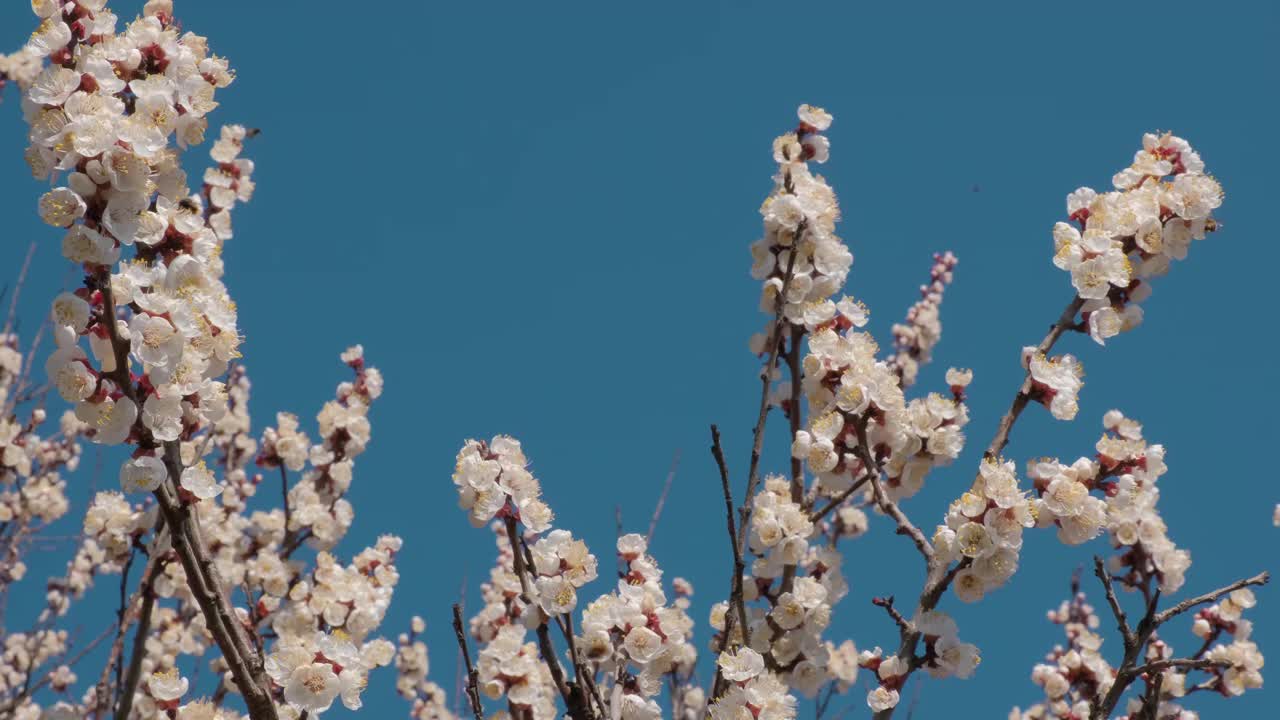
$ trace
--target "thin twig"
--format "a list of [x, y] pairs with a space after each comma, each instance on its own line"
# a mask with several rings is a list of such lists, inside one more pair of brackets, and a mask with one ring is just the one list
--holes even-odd
[[[1000, 419], [995, 436], [985, 452], [985, 457], [994, 459], [998, 457], [1008, 442], [1010, 432], [1030, 399], [1031, 385], [1030, 374], [1028, 370], [1008, 412]], [[1062, 334], [1072, 326], [1076, 315], [1084, 304], [1084, 300], [1076, 295], [1063, 311], [1057, 321], [1037, 347], [1037, 352], [1047, 355]]]
[[125, 720], [129, 717], [135, 692], [140, 679], [143, 659], [146, 651], [146, 640], [150, 630], [151, 619], [156, 599], [153, 582], [162, 571], [164, 564], [157, 557], [159, 553], [153, 553], [146, 566], [139, 591], [142, 601], [135, 632], [134, 643], [127, 674], [119, 690], [119, 702], [114, 720]]
[[885, 598], [875, 597], [871, 600], [872, 604], [883, 608], [886, 612], [899, 628], [903, 632], [909, 632], [913, 629], [910, 624], [894, 606], [894, 597], [891, 595]]
[[1125, 612], [1120, 604], [1115, 592], [1110, 575], [1105, 568], [1104, 561], [1098, 556], [1094, 556], [1095, 574], [1103, 584], [1107, 601], [1116, 620], [1126, 646], [1134, 642], [1134, 634]]
[[674, 454], [670, 468], [665, 480], [663, 488], [652, 516], [646, 537], [647, 544], [652, 544], [652, 540], [654, 535], [666, 501], [674, 480], [680, 459], [681, 452], [678, 448]]
[[832, 497], [830, 501], [821, 508], [811, 513], [810, 518], [811, 522], [816, 523], [843, 504], [846, 500], [863, 487], [870, 480], [872, 476], [871, 472], [868, 473], [854, 482], [854, 484], [847, 489]]
[[484, 720], [483, 713], [477, 686], [478, 675], [471, 661], [466, 638], [463, 628], [461, 607], [456, 602], [453, 606], [453, 626], [457, 642], [459, 646], [466, 669], [467, 677], [466, 691], [473, 713], [475, 720]]
[[868, 470], [876, 505], [895, 521], [898, 527], [898, 533], [910, 537], [925, 560], [928, 569], [932, 569], [934, 562], [934, 549], [921, 530], [913, 523], [893, 500], [889, 499], [880, 482], [881, 467], [871, 455], [866, 428], [866, 418], [859, 420], [855, 425], [858, 441], [855, 451]]
[[726, 614], [725, 627], [725, 647], [731, 641], [733, 615], [736, 611], [743, 639], [743, 643], [749, 645], [750, 638], [744, 599], [743, 578], [745, 567], [741, 549], [736, 541], [737, 533], [735, 527], [732, 492], [719, 429], [715, 424], [711, 425], [712, 445], [711, 451], [719, 469], [723, 494], [726, 510], [726, 522], [730, 540], [734, 563], [729, 610]]
[[1250, 578], [1238, 580], [1226, 586], [1205, 594], [1185, 600], [1155, 616], [1155, 625], [1160, 625], [1172, 618], [1202, 604], [1214, 601], [1220, 597], [1241, 588], [1252, 586], [1260, 586], [1268, 583], [1270, 578], [1269, 573], [1265, 571]]

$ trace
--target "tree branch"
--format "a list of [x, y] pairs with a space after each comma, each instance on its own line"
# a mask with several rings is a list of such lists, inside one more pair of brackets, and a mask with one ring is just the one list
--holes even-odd
[[150, 631], [151, 619], [156, 599], [154, 584], [156, 577], [162, 572], [164, 564], [158, 560], [159, 553], [153, 552], [147, 563], [139, 590], [142, 604], [139, 612], [132, 653], [127, 673], [123, 683], [119, 689], [119, 703], [114, 720], [128, 720], [132, 706], [133, 697], [139, 683], [147, 636]]
[[[985, 452], [985, 457], [994, 459], [998, 457], [1008, 442], [1010, 432], [1030, 399], [1031, 383], [1030, 374], [1027, 370], [1024, 380], [1009, 409], [999, 422], [995, 436]], [[1037, 347], [1037, 351], [1047, 355], [1062, 334], [1074, 324], [1075, 317], [1085, 301], [1077, 295], [1066, 307], [1057, 321]]]
[[732, 622], [735, 610], [740, 624], [744, 644], [749, 644], [750, 638], [744, 600], [743, 577], [745, 566], [741, 548], [737, 541], [737, 532], [735, 526], [732, 494], [728, 471], [722, 446], [720, 433], [717, 426], [713, 424], [710, 428], [713, 442], [711, 450], [719, 468], [723, 495], [726, 509], [726, 520], [734, 562], [731, 586], [730, 605], [726, 613], [725, 626], [725, 648], [728, 644], [732, 633]]
[[475, 720], [484, 720], [482, 707], [477, 686], [478, 675], [472, 663], [463, 627], [460, 604], [454, 603], [453, 608], [453, 625], [455, 636], [464, 660], [467, 676], [466, 692]]
[[1134, 642], [1134, 633], [1128, 622], [1127, 615], [1121, 606], [1115, 593], [1110, 574], [1107, 571], [1101, 557], [1094, 555], [1095, 574], [1103, 584], [1107, 601], [1116, 619], [1126, 647]]
[[1154, 619], [1157, 626], [1199, 605], [1211, 602], [1238, 589], [1250, 586], [1261, 586], [1267, 584], [1270, 578], [1269, 573], [1265, 571], [1250, 578], [1238, 580], [1222, 588], [1185, 600], [1170, 608], [1158, 614]]

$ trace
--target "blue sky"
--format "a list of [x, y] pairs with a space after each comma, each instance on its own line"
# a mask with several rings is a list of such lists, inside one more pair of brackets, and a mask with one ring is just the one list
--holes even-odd
[[[241, 73], [213, 119], [262, 128], [248, 152], [257, 162], [258, 196], [236, 214], [237, 235], [226, 251], [229, 287], [239, 306], [258, 429], [283, 408], [311, 418], [344, 374], [336, 354], [357, 341], [386, 376], [387, 393], [373, 412], [374, 441], [357, 466], [350, 553], [388, 531], [404, 536], [403, 581], [385, 631], [394, 636], [414, 613], [428, 618], [434, 678], [452, 692], [454, 652], [447, 616], [465, 576], [473, 609], [493, 554], [490, 535], [468, 527], [448, 476], [463, 439], [508, 432], [522, 439], [560, 521], [608, 558], [619, 504], [628, 529], [644, 531], [675, 451], [681, 464], [652, 550], [668, 574], [693, 580], [698, 628], [724, 589], [728, 551], [706, 425], [720, 423], [740, 494], [757, 394], [758, 363], [745, 346], [761, 322], [747, 248], [760, 232], [756, 209], [770, 186], [770, 140], [793, 124], [796, 104], [810, 101], [834, 112], [832, 161], [822, 169], [843, 200], [843, 234], [857, 258], [846, 289], [872, 307], [871, 329], [883, 340], [914, 299], [934, 250], [952, 249], [962, 261], [943, 309], [944, 338], [918, 388], [939, 388], [947, 364], [974, 368], [968, 450], [905, 507], [918, 524], [931, 527], [970, 481], [981, 452], [1021, 378], [1019, 347], [1037, 342], [1072, 293], [1066, 275], [1052, 266], [1050, 228], [1064, 213], [1064, 196], [1079, 185], [1104, 188], [1151, 129], [1170, 129], [1193, 142], [1227, 190], [1221, 229], [1156, 285], [1144, 326], [1101, 349], [1077, 336], [1059, 346], [1081, 357], [1088, 372], [1077, 421], [1062, 424], [1034, 407], [1014, 431], [1011, 458], [1090, 454], [1105, 410], [1120, 407], [1169, 449], [1161, 503], [1174, 540], [1194, 553], [1186, 591], [1199, 592], [1276, 565], [1271, 510], [1280, 497], [1268, 451], [1276, 435], [1274, 367], [1275, 177], [1269, 163], [1280, 107], [1274, 91], [1280, 12], [1274, 4], [1049, 4], [783, 3], [416, 3], [333, 10], [312, 2], [177, 2], [177, 15]], [[973, 680], [925, 681], [919, 718], [964, 706], [964, 717], [998, 717], [1038, 697], [1029, 669], [1060, 637], [1042, 614], [1065, 597], [1070, 573], [1106, 543], [1066, 549], [1041, 532], [1029, 538], [1018, 576], [978, 606], [944, 602], [985, 659]], [[12, 89], [0, 107], [0, 267], [11, 277], [32, 238], [41, 243], [20, 312], [32, 329], [69, 275], [54, 233], [35, 217], [39, 188], [21, 164], [25, 133]], [[851, 593], [837, 609], [831, 636], [867, 647], [896, 645], [894, 627], [868, 601], [874, 595], [914, 596], [921, 580], [915, 550], [878, 518], [871, 536], [846, 547]], [[1280, 705], [1272, 688], [1235, 701], [1200, 697], [1193, 708], [1261, 718]], [[380, 718], [403, 713], [390, 670], [372, 678], [366, 704]], [[1254, 634], [1264, 650], [1280, 647], [1276, 592], [1263, 590]], [[19, 45], [34, 26], [23, 3], [0, 7], [5, 46]], [[786, 433], [773, 432], [764, 468], [786, 468]], [[1195, 649], [1186, 627], [1167, 636], [1176, 648]], [[88, 462], [76, 491], [83, 500], [93, 473]], [[866, 713], [855, 691], [853, 718]]]

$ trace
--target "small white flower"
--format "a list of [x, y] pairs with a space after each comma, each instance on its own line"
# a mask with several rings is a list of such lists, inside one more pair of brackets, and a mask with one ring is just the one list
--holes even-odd
[[640, 663], [646, 663], [656, 657], [662, 648], [662, 641], [659, 635], [646, 627], [633, 627], [628, 633], [624, 641], [624, 646], [633, 661]]
[[180, 484], [182, 489], [201, 500], [213, 498], [222, 491], [222, 487], [203, 461], [187, 468], [181, 473]]
[[90, 317], [90, 306], [85, 300], [70, 292], [63, 292], [55, 299], [52, 305], [52, 320], [59, 325], [70, 327], [76, 334], [83, 332], [87, 325]]
[[719, 655], [717, 663], [724, 678], [732, 682], [743, 682], [758, 676], [764, 669], [764, 661], [759, 652], [747, 647], [741, 647], [735, 652], [724, 652]]
[[77, 219], [83, 216], [86, 211], [87, 207], [83, 199], [68, 187], [58, 187], [42, 196], [39, 203], [39, 214], [43, 221], [50, 225], [57, 227], [68, 227]]
[[152, 675], [148, 683], [151, 696], [161, 703], [166, 703], [179, 700], [187, 691], [189, 687], [189, 681], [180, 675], [176, 668], [161, 672], [157, 672]]
[[883, 686], [879, 686], [868, 693], [867, 699], [867, 703], [873, 712], [879, 712], [896, 707], [899, 701], [899, 692], [896, 690], [891, 690]]
[[122, 488], [125, 492], [151, 492], [157, 489], [166, 477], [167, 471], [162, 461], [153, 455], [142, 455], [124, 462], [120, 471], [120, 481]]
[[296, 709], [313, 714], [319, 714], [328, 710], [342, 689], [342, 683], [329, 663], [311, 663], [298, 666], [292, 671], [284, 688], [285, 700]]

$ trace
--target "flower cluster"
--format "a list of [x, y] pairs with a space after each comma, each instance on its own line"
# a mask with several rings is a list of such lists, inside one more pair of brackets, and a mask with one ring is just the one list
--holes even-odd
[[493, 639], [480, 650], [476, 665], [480, 690], [492, 700], [505, 696], [512, 709], [536, 720], [552, 720], [558, 716], [556, 704], [559, 697], [548, 666], [540, 658], [536, 643], [525, 641], [527, 630], [523, 625], [503, 625]]
[[479, 528], [500, 514], [512, 514], [533, 532], [542, 532], [549, 528], [553, 517], [551, 509], [541, 498], [540, 482], [525, 468], [528, 463], [518, 440], [502, 435], [494, 437], [489, 443], [478, 440], [468, 440], [458, 454], [453, 479], [458, 490], [460, 506], [469, 512], [472, 525]]
[[[1056, 646], [1032, 671], [1032, 680], [1044, 690], [1044, 701], [1025, 710], [1013, 709], [1010, 720], [1070, 720], [1093, 716], [1116, 705], [1135, 681], [1142, 680], [1145, 691], [1128, 699], [1123, 718], [1157, 717], [1178, 720], [1196, 720], [1199, 715], [1176, 704], [1194, 692], [1213, 691], [1229, 697], [1241, 695], [1248, 689], [1261, 687], [1264, 658], [1250, 638], [1253, 624], [1241, 617], [1244, 610], [1255, 606], [1256, 599], [1248, 587], [1225, 588], [1217, 593], [1225, 597], [1218, 603], [1198, 611], [1191, 629], [1202, 645], [1192, 657], [1178, 658], [1166, 638], [1148, 630], [1125, 636], [1125, 658], [1120, 668], [1112, 667], [1101, 653], [1103, 638], [1096, 632], [1102, 622], [1078, 586], [1078, 578], [1073, 581], [1073, 597], [1047, 616], [1051, 622], [1062, 625], [1069, 644]], [[1157, 616], [1150, 608], [1138, 627], [1154, 628], [1187, 608], [1180, 606]], [[1192, 681], [1189, 676], [1198, 672], [1209, 676], [1201, 682]], [[1232, 636], [1232, 642], [1213, 644], [1225, 633]], [[1128, 632], [1126, 621], [1117, 615], [1120, 625]]]
[[1206, 659], [1216, 663], [1216, 667], [1209, 669], [1213, 677], [1206, 683], [1213, 689], [1232, 696], [1242, 695], [1246, 689], [1261, 688], [1263, 680], [1261, 672], [1265, 659], [1252, 639], [1252, 623], [1242, 617], [1244, 611], [1256, 606], [1256, 598], [1249, 588], [1240, 588], [1230, 593], [1225, 599], [1197, 613], [1192, 629], [1193, 633], [1207, 644], [1212, 643], [1225, 633], [1232, 637], [1232, 643], [1214, 645], [1205, 654]]
[[1100, 652], [1104, 640], [1096, 631], [1102, 622], [1086, 599], [1085, 594], [1077, 590], [1069, 601], [1064, 601], [1056, 611], [1052, 610], [1047, 613], [1048, 621], [1062, 626], [1068, 645], [1057, 645], [1044, 661], [1034, 667], [1031, 676], [1032, 681], [1043, 690], [1046, 700], [1025, 710], [1013, 709], [1009, 720], [1037, 720], [1083, 718], [1090, 717], [1091, 702], [1105, 694], [1113, 683], [1114, 670]]
[[535, 542], [530, 549], [535, 577], [534, 587], [538, 604], [544, 613], [552, 617], [573, 611], [577, 604], [577, 590], [597, 577], [597, 562], [595, 556], [590, 553], [585, 543], [574, 539], [569, 531], [557, 529], [552, 531]]
[[[1141, 425], [1115, 409], [1105, 414], [1103, 421], [1105, 432], [1096, 444], [1096, 457], [1079, 459], [1069, 466], [1052, 459], [1034, 460], [1028, 464], [1028, 473], [1040, 498], [1039, 526], [1058, 526], [1058, 536], [1065, 543], [1074, 545], [1090, 541], [1105, 529], [1120, 554], [1113, 563], [1117, 569], [1128, 568], [1130, 572], [1118, 578], [1125, 587], [1134, 588], [1149, 576], [1158, 579], [1163, 592], [1173, 592], [1182, 586], [1191, 561], [1189, 552], [1176, 547], [1167, 534], [1167, 527], [1156, 507], [1159, 497], [1156, 481], [1167, 471], [1164, 446], [1145, 442]], [[1103, 497], [1092, 495], [1097, 490]]]
[[[354, 517], [352, 506], [345, 496], [351, 484], [355, 459], [364, 452], [371, 438], [371, 428], [368, 413], [373, 402], [381, 396], [383, 389], [382, 373], [365, 363], [362, 346], [357, 345], [347, 349], [340, 357], [354, 372], [353, 380], [339, 384], [334, 399], [327, 402], [317, 416], [321, 442], [309, 448], [307, 459], [311, 466], [296, 485], [289, 490], [288, 501], [292, 511], [286, 518], [286, 530], [291, 538], [303, 538], [321, 550], [332, 548], [346, 533]], [[282, 426], [274, 431], [274, 444], [271, 435], [265, 435], [262, 445], [264, 450], [256, 462], [263, 467], [290, 467], [296, 463], [295, 450], [286, 449], [287, 457], [280, 455], [279, 437], [289, 432], [290, 415], [281, 414]], [[293, 440], [306, 444], [306, 436], [295, 432]]]
[[[81, 449], [78, 442], [84, 427], [69, 413], [65, 414], [56, 431], [48, 427], [49, 417], [41, 402], [31, 402], [37, 395], [30, 386], [29, 363], [20, 351], [17, 335], [0, 332], [0, 587], [24, 578], [27, 567], [20, 557], [31, 534], [63, 517], [70, 509], [63, 472], [73, 472], [79, 465]], [[82, 587], [86, 587], [93, 571], [91, 565], [87, 570], [91, 575], [77, 574], [83, 581], [73, 581]], [[66, 586], [50, 586], [50, 593], [61, 592]], [[51, 604], [61, 605], [51, 594]]]
[[[914, 496], [921, 488], [930, 469], [952, 463], [964, 447], [963, 429], [969, 419], [963, 391], [973, 377], [971, 372], [952, 369], [946, 374], [952, 397], [934, 393], [906, 402], [899, 377], [891, 364], [875, 359], [878, 347], [869, 334], [848, 329], [843, 335], [835, 331], [839, 323], [815, 327], [804, 362], [803, 386], [809, 403], [809, 427], [796, 433], [792, 447], [793, 457], [803, 458], [822, 492], [834, 495], [848, 489], [875, 469], [867, 466], [859, 451], [875, 455], [886, 476], [885, 489], [892, 500]], [[863, 322], [859, 316], [844, 327], [857, 327]], [[859, 448], [861, 432], [865, 432], [867, 448]]]
[[617, 540], [617, 550], [621, 567], [615, 591], [593, 600], [583, 611], [580, 636], [576, 642], [578, 651], [593, 668], [612, 676], [624, 675], [630, 680], [616, 685], [611, 702], [621, 709], [625, 717], [654, 720], [662, 716], [655, 699], [662, 690], [665, 676], [691, 675], [697, 654], [690, 640], [694, 623], [686, 612], [687, 600], [669, 605], [662, 583], [663, 574], [656, 561], [647, 554], [647, 540], [640, 534], [626, 534]]
[[765, 478], [764, 489], [754, 498], [751, 531], [750, 550], [760, 558], [752, 565], [752, 575], [761, 578], [774, 579], [781, 575], [785, 566], [795, 566], [805, 558], [809, 547], [808, 541], [814, 530], [814, 524], [801, 503], [792, 500], [789, 479], [779, 475], [770, 475]]
[[708, 709], [711, 720], [740, 720], [746, 716], [765, 720], [792, 720], [797, 714], [796, 699], [788, 693], [786, 685], [774, 673], [766, 671], [763, 657], [756, 651], [746, 647], [721, 653], [717, 661], [720, 673], [728, 683], [728, 689], [719, 697], [713, 700]]
[[[955, 677], [966, 679], [972, 675], [981, 660], [977, 646], [959, 641], [957, 624], [947, 614], [934, 610], [920, 612], [910, 623], [910, 627], [922, 637], [925, 643], [925, 654], [919, 659], [920, 665], [935, 678]], [[877, 647], [870, 651], [865, 651], [858, 656], [858, 665], [875, 673], [878, 684], [868, 692], [866, 702], [875, 713], [896, 707], [900, 699], [900, 691], [910, 670], [907, 662], [897, 655], [884, 658], [882, 649]]]
[[[821, 635], [830, 624], [832, 606], [849, 591], [840, 568], [842, 557], [833, 547], [810, 544], [816, 529], [815, 523], [803, 504], [792, 499], [789, 480], [773, 474], [765, 479], [764, 488], [753, 501], [750, 549], [756, 557], [744, 587], [744, 601], [764, 600], [768, 607], [751, 606], [748, 610], [750, 647], [768, 658], [778, 677], [807, 697], [813, 697], [824, 682], [832, 678], [828, 668], [831, 645]], [[728, 604], [720, 603], [712, 608], [711, 625], [723, 634]], [[729, 642], [740, 643], [744, 634], [736, 626]]]
[[346, 708], [356, 710], [362, 706], [360, 695], [365, 688], [367, 673], [372, 668], [391, 664], [395, 648], [388, 642], [381, 639], [358, 645], [340, 630], [331, 633], [316, 631], [311, 633], [282, 636], [266, 659], [266, 669], [273, 682], [282, 688], [285, 701], [298, 711], [317, 715], [326, 711], [338, 697]]
[[930, 282], [920, 288], [921, 299], [911, 306], [907, 313], [905, 322], [893, 324], [892, 330], [895, 353], [888, 361], [900, 377], [904, 388], [911, 387], [916, 381], [920, 366], [932, 360], [932, 351], [941, 339], [942, 327], [940, 320], [940, 310], [946, 288], [953, 280], [953, 271], [958, 262], [956, 256], [949, 251], [944, 253], [935, 253], [930, 271]]
[[944, 566], [959, 560], [962, 566], [955, 576], [953, 586], [957, 597], [965, 602], [975, 602], [991, 591], [1005, 584], [1018, 568], [1023, 529], [1034, 526], [1036, 521], [1037, 505], [1028, 499], [1019, 486], [1013, 462], [988, 459], [983, 460], [971, 488], [950, 504], [944, 524], [937, 527], [933, 540], [938, 562]]
[[30, 46], [25, 46], [16, 52], [6, 55], [0, 53], [0, 94], [8, 82], [12, 81], [20, 88], [25, 91], [39, 74], [43, 63], [43, 56], [38, 50]]
[[816, 330], [810, 338], [809, 351], [804, 360], [803, 387], [809, 404], [808, 427], [796, 433], [792, 448], [793, 457], [803, 458], [821, 490], [829, 494], [836, 494], [849, 488], [864, 474], [875, 470], [866, 466], [858, 453], [860, 428], [867, 433], [870, 448], [905, 448], [907, 417], [905, 400], [897, 377], [886, 364], [875, 359], [878, 347], [869, 334], [858, 332], [838, 333], [835, 326]]
[[1115, 191], [1100, 193], [1083, 186], [1067, 196], [1067, 215], [1079, 228], [1060, 221], [1052, 228], [1055, 248], [1054, 265], [1068, 272], [1079, 297], [1085, 301], [1082, 310], [1087, 331], [1098, 343], [1138, 325], [1143, 317], [1140, 305], [1151, 293], [1150, 279], [1167, 272], [1172, 261], [1185, 259], [1192, 239], [1202, 239], [1217, 226], [1210, 214], [1223, 203], [1223, 189], [1213, 177], [1205, 174], [1203, 161], [1185, 140], [1172, 134], [1146, 134], [1131, 166], [1113, 176]]
[[[25, 94], [24, 111], [31, 128], [28, 162], [38, 179], [65, 171], [67, 183], [45, 194], [39, 202], [40, 216], [51, 225], [68, 229], [62, 245], [63, 255], [86, 268], [85, 286], [54, 299], [52, 314], [58, 348], [45, 367], [62, 399], [72, 403], [95, 443], [116, 444], [135, 437], [141, 446], [121, 474], [127, 490], [154, 490], [166, 473], [156, 451], [157, 445], [185, 438], [219, 420], [226, 412], [226, 387], [217, 379], [239, 353], [235, 308], [221, 281], [221, 238], [203, 197], [189, 192], [178, 149], [202, 142], [216, 90], [232, 83], [228, 62], [211, 54], [203, 37], [180, 33], [160, 2], [117, 35], [116, 18], [99, 3], [79, 3], [72, 14], [62, 14], [59, 2], [40, 2], [33, 5], [42, 22], [28, 46], [50, 60]], [[125, 247], [133, 248], [134, 259], [112, 272]], [[206, 184], [205, 196], [225, 197]], [[241, 162], [236, 169], [251, 169], [252, 163]], [[86, 337], [90, 355], [79, 343]], [[122, 308], [131, 318], [118, 318]]]
[[1083, 385], [1084, 370], [1080, 361], [1071, 354], [1050, 358], [1033, 347], [1024, 347], [1023, 352], [1023, 364], [1029, 374], [1031, 383], [1030, 398], [1046, 406], [1055, 418], [1061, 420], [1073, 420], [1078, 411], [1078, 395]]
[[[773, 145], [773, 156], [778, 165], [774, 189], [759, 209], [764, 219], [764, 237], [751, 244], [753, 278], [764, 281], [761, 309], [771, 315], [781, 311], [786, 321], [795, 326], [803, 325], [814, 306], [837, 292], [843, 286], [854, 257], [840, 238], [834, 234], [839, 208], [834, 192], [821, 176], [811, 172], [807, 161], [825, 163], [829, 155], [829, 140], [822, 134], [831, 124], [832, 116], [820, 108], [804, 105], [798, 109], [799, 123], [794, 131], [776, 138]], [[766, 353], [771, 342], [780, 342], [782, 337], [772, 338], [774, 324], [770, 321], [765, 331], [752, 339], [752, 352]]]
[[414, 720], [455, 720], [446, 703], [446, 692], [435, 683], [428, 680], [429, 666], [427, 645], [417, 637], [426, 630], [426, 623], [421, 617], [415, 616], [411, 620], [409, 633], [402, 633], [398, 639], [398, 647], [395, 660], [398, 677], [396, 685], [398, 693], [411, 703], [410, 717]]

